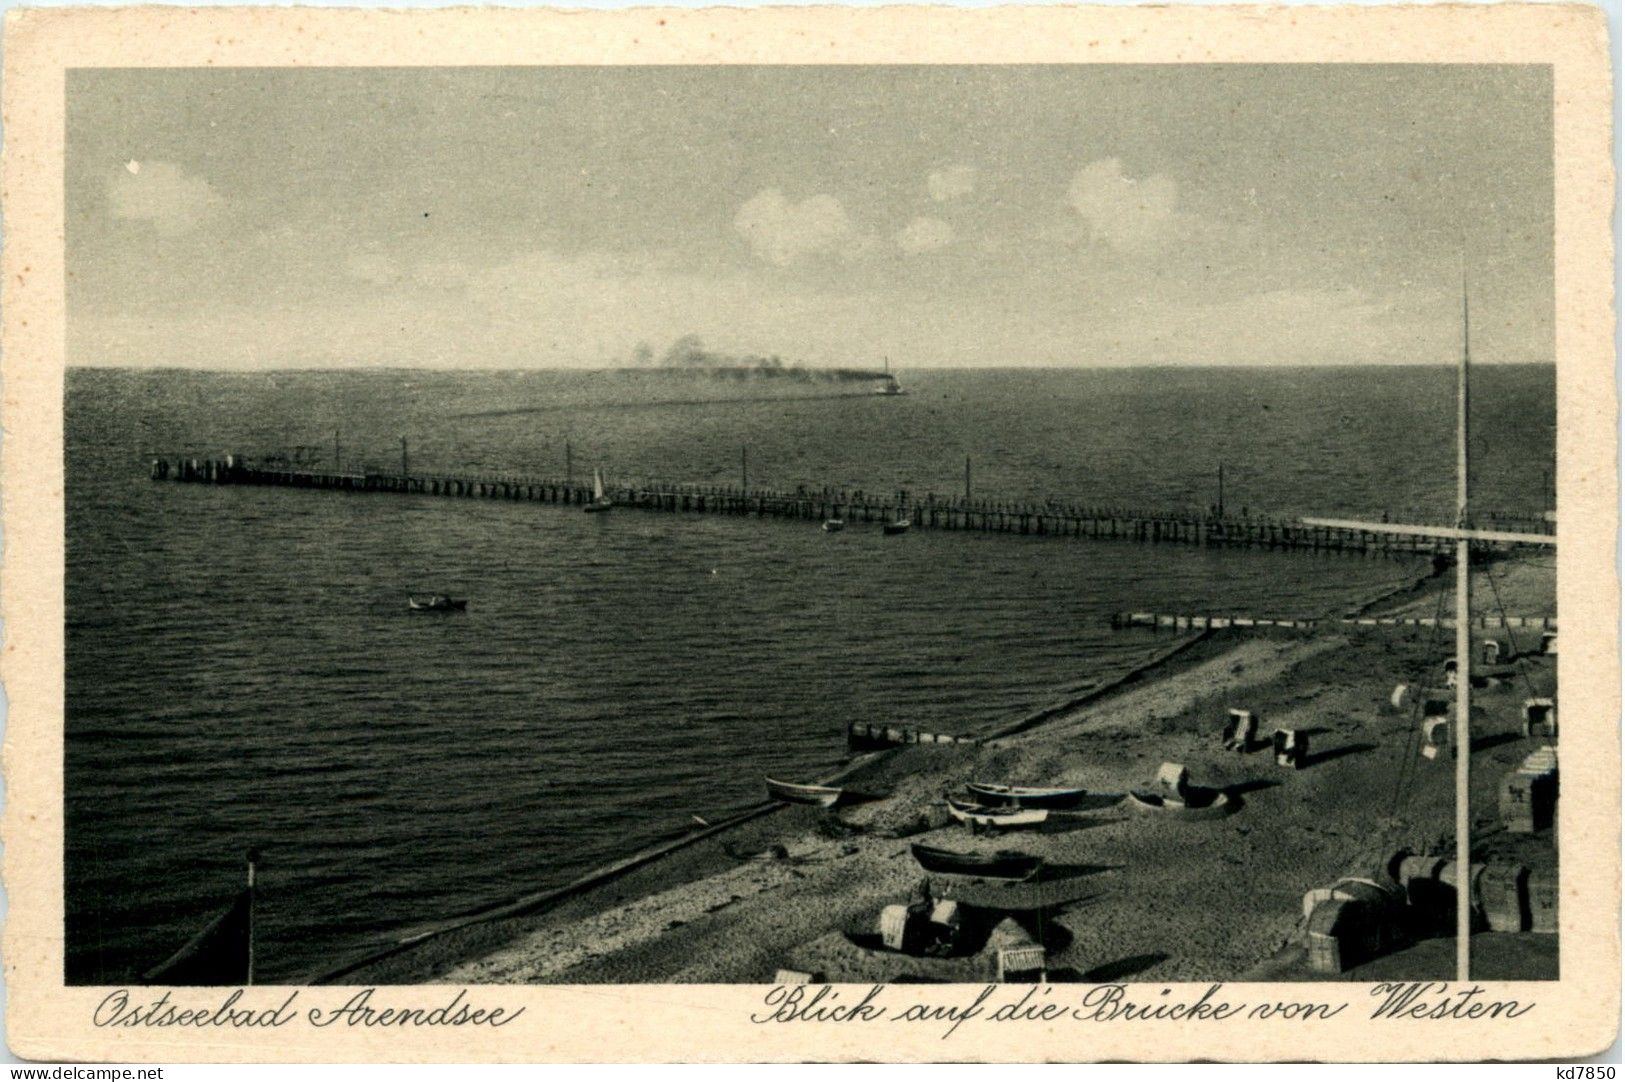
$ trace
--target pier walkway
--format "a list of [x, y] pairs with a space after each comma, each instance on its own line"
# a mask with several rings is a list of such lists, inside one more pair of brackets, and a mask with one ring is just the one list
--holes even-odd
[[[802, 486], [793, 491], [648, 481], [607, 487], [617, 507], [667, 513], [702, 513], [856, 523], [887, 523], [906, 518], [915, 530], [943, 530], [1141, 542], [1302, 550], [1402, 557], [1448, 555], [1452, 543], [1447, 539], [1405, 536], [1277, 518], [1208, 514], [1193, 510], [1158, 511], [1086, 506], [1056, 501], [1042, 503], [898, 493], [886, 494]], [[218, 485], [285, 487], [363, 493], [391, 493], [581, 505], [593, 500], [590, 482], [500, 474], [354, 472], [272, 462], [258, 462], [227, 457], [220, 460], [159, 458], [151, 462], [152, 479]], [[1517, 542], [1486, 542], [1485, 550], [1503, 551], [1518, 547]]]

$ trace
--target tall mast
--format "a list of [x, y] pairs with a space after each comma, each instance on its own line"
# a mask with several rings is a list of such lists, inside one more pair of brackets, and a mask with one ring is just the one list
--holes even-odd
[[1467, 981], [1470, 973], [1471, 890], [1469, 786], [1470, 776], [1471, 657], [1470, 540], [1556, 546], [1556, 535], [1476, 529], [1470, 525], [1468, 490], [1469, 466], [1468, 385], [1470, 337], [1467, 281], [1463, 262], [1462, 353], [1458, 377], [1457, 462], [1457, 524], [1453, 527], [1308, 517], [1299, 520], [1306, 525], [1367, 530], [1376, 533], [1412, 537], [1448, 538], [1456, 541], [1456, 629], [1457, 714], [1454, 729], [1456, 762], [1455, 783], [1457, 926], [1457, 979]]
[[1462, 531], [1457, 540], [1456, 657], [1457, 691], [1455, 759], [1456, 957], [1457, 980], [1465, 982], [1470, 979], [1471, 886], [1470, 843], [1471, 821], [1469, 802], [1471, 737], [1470, 732], [1470, 712], [1471, 708], [1470, 543], [1465, 531], [1469, 529], [1468, 394], [1468, 374], [1470, 351], [1470, 327], [1466, 275], [1463, 264], [1462, 299], [1463, 328], [1462, 351], [1458, 377], [1457, 444], [1457, 528]]

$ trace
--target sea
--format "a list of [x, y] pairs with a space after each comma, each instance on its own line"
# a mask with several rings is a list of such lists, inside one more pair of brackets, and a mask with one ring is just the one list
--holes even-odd
[[[552, 886], [763, 800], [762, 776], [817, 779], [843, 760], [845, 726], [858, 720], [969, 734], [1078, 694], [1167, 644], [1150, 630], [1111, 631], [1115, 610], [1318, 615], [1420, 574], [1416, 560], [919, 530], [893, 537], [860, 523], [830, 534], [811, 522], [618, 510], [605, 516], [530, 502], [174, 484], [150, 479], [151, 458], [283, 455], [314, 463], [421, 471], [608, 477], [771, 487], [961, 494], [967, 477], [978, 498], [1171, 509], [1215, 506], [1222, 464], [1227, 512], [1450, 518], [1454, 497], [1455, 375], [1449, 367], [1144, 369], [900, 371], [904, 396], [876, 396], [870, 385], [659, 372], [350, 370], [256, 372], [72, 368], [66, 388], [66, 980], [76, 984], [128, 982], [175, 950], [242, 888], [245, 850], [257, 846], [256, 980], [296, 982], [453, 917]], [[1476, 505], [1524, 513], [1546, 507], [1554, 468], [1555, 372], [1549, 365], [1480, 368], [1472, 398]], [[406, 596], [434, 591], [470, 599], [463, 614], [409, 613]]]

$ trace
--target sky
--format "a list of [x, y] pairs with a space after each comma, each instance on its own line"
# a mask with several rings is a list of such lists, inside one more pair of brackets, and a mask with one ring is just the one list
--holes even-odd
[[642, 343], [658, 355], [679, 336], [698, 335], [712, 350], [819, 365], [918, 367], [1451, 363], [1460, 353], [1463, 254], [1471, 296], [1475, 361], [1553, 361], [1553, 190], [1550, 70], [1544, 66], [1015, 66], [80, 70], [69, 73], [66, 178], [69, 363], [83, 365], [175, 365], [237, 369], [345, 366], [532, 368], [629, 364]]

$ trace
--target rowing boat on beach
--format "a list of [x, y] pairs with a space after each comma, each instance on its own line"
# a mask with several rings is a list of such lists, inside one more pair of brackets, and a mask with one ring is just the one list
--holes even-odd
[[1057, 788], [1027, 787], [988, 783], [973, 783], [967, 784], [967, 789], [982, 805], [1001, 806], [1011, 805], [1028, 808], [1068, 809], [1076, 807], [1088, 793], [1084, 788]]
[[837, 803], [843, 794], [841, 788], [807, 784], [789, 783], [766, 777], [765, 781], [769, 797], [779, 801], [817, 806], [828, 808]]
[[1013, 807], [993, 807], [965, 802], [950, 796], [946, 798], [950, 815], [956, 820], [977, 829], [1009, 829], [1039, 825], [1045, 822], [1049, 815], [1049, 809]]
[[911, 845], [912, 854], [921, 867], [930, 872], [965, 875], [1021, 881], [1032, 877], [1044, 863], [1043, 857], [1012, 850], [1000, 850], [991, 854], [963, 852], [917, 843]]

